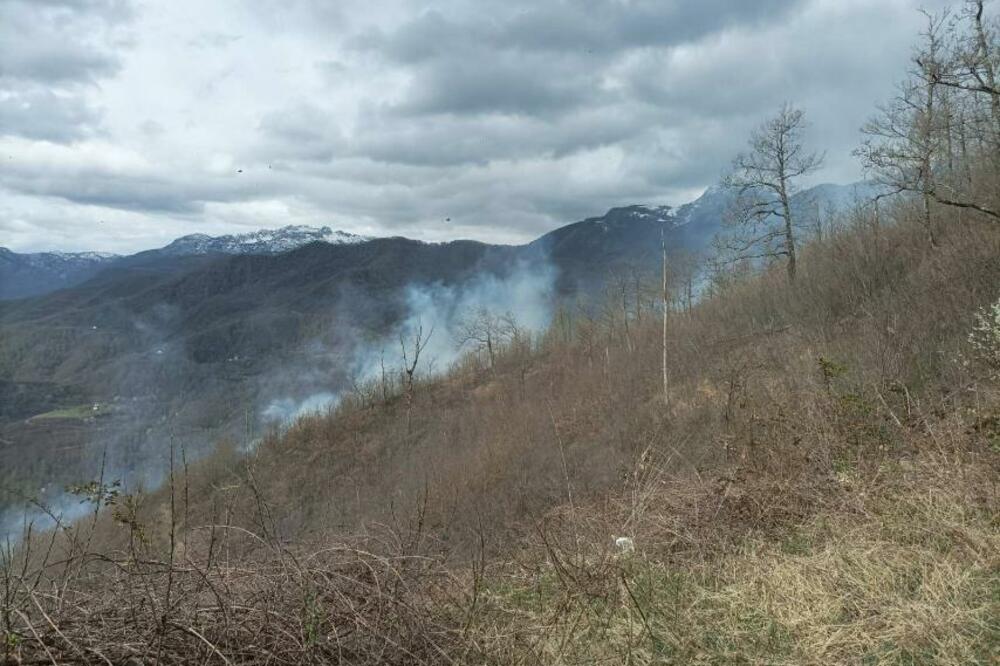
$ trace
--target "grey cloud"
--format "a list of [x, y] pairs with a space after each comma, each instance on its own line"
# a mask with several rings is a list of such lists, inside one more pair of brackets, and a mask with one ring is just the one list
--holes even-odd
[[803, 4], [803, 0], [704, 0], [697, 2], [682, 0], [639, 0], [632, 2], [613, 0], [550, 0], [546, 2], [517, 2], [497, 3], [488, 11], [483, 11], [480, 3], [458, 3], [457, 18], [447, 18], [439, 11], [426, 11], [393, 31], [368, 31], [353, 40], [354, 47], [377, 51], [402, 64], [438, 58], [463, 57], [468, 50], [492, 53], [498, 50], [587, 53], [621, 51], [652, 46], [663, 47], [674, 46], [732, 26], [780, 20], [785, 12]]
[[445, 166], [515, 159], [529, 155], [557, 158], [625, 140], [635, 135], [638, 127], [653, 120], [651, 109], [639, 107], [630, 109], [609, 106], [579, 109], [554, 121], [505, 115], [481, 116], [473, 118], [455, 117], [416, 118], [404, 123], [390, 122], [372, 127], [357, 141], [354, 150], [373, 159], [393, 163]]
[[344, 141], [341, 131], [332, 123], [332, 114], [313, 104], [301, 103], [264, 116], [259, 125], [262, 138], [258, 154], [266, 161], [285, 158], [304, 160], [326, 161], [332, 159], [335, 154], [344, 152]]
[[[860, 174], [849, 152], [858, 141], [857, 128], [904, 70], [920, 23], [916, 0], [510, 0], [442, 0], [438, 2], [347, 0], [246, 0], [238, 10], [208, 12], [196, 27], [175, 22], [162, 28], [178, 35], [176, 60], [147, 48], [135, 62], [149, 64], [148, 103], [133, 117], [120, 112], [130, 93], [118, 84], [138, 80], [131, 66], [105, 87], [104, 82], [131, 56], [114, 31], [128, 17], [115, 2], [0, 0], [0, 15], [38, 13], [45, 22], [60, 15], [63, 46], [39, 37], [39, 54], [51, 48], [50, 66], [26, 45], [16, 46], [19, 73], [0, 77], [0, 119], [7, 134], [65, 143], [97, 136], [113, 147], [173, 166], [140, 173], [109, 171], [87, 150], [74, 167], [16, 168], [3, 174], [3, 184], [19, 195], [70, 211], [73, 205], [114, 208], [148, 221], [221, 224], [320, 222], [366, 233], [395, 233], [437, 238], [469, 236], [487, 240], [525, 240], [559, 225], [627, 203], [680, 203], [717, 180], [754, 126], [786, 98], [804, 107], [812, 123], [809, 142], [830, 155], [823, 179], [846, 181]], [[231, 163], [246, 169], [242, 175], [208, 173], [205, 166]], [[76, 70], [55, 56], [72, 51], [78, 54]], [[185, 17], [201, 5], [193, 1], [176, 14]], [[192, 70], [208, 56], [216, 69]], [[162, 29], [155, 20], [143, 29]], [[236, 45], [228, 36], [245, 35]], [[80, 27], [96, 27], [90, 37]]]
[[203, 32], [188, 41], [188, 44], [196, 48], [207, 49], [219, 49], [227, 46], [242, 39], [242, 35], [237, 35], [218, 32]]
[[[756, 3], [611, 2], [595, 0], [581, 4], [526, 2], [489, 14], [490, 20], [475, 12], [448, 17], [437, 11], [426, 12], [392, 32], [367, 32], [353, 40], [354, 47], [378, 52], [412, 72], [413, 80], [398, 103], [377, 107], [359, 118], [352, 138], [330, 130], [324, 117], [294, 109], [270, 115], [261, 126], [276, 155], [295, 156], [294, 145], [302, 146], [297, 157], [323, 161], [345, 156], [363, 156], [391, 163], [428, 166], [484, 164], [493, 160], [546, 156], [554, 158], [618, 142], [640, 142], [651, 128], [670, 123], [689, 123], [700, 113], [699, 98], [713, 95], [694, 72], [672, 86], [661, 61], [670, 54], [669, 48], [649, 49], [649, 45], [675, 46], [743, 21], [774, 20], [801, 3], [784, 0]], [[616, 59], [601, 50], [638, 51], [637, 63], [625, 71], [625, 85], [605, 85], [616, 74]], [[725, 102], [729, 109], [741, 108], [735, 98]], [[732, 82], [733, 97], [741, 89]], [[704, 170], [686, 170], [703, 176]]]
[[324, 162], [337, 158], [365, 158], [391, 164], [429, 167], [458, 166], [537, 155], [557, 158], [626, 140], [657, 119], [655, 109], [646, 105], [622, 106], [596, 106], [584, 106], [553, 120], [498, 113], [474, 116], [419, 116], [402, 121], [392, 113], [368, 119], [353, 137], [347, 138], [331, 122], [328, 115], [313, 107], [299, 107], [268, 116], [261, 125], [263, 140], [258, 150], [260, 159], [291, 158]]
[[166, 172], [140, 173], [92, 169], [58, 169], [8, 162], [0, 184], [16, 193], [46, 197], [54, 197], [75, 203], [131, 211], [187, 215], [200, 213], [207, 202], [231, 202], [248, 201], [273, 195], [278, 182], [268, 182], [260, 175], [234, 172], [230, 175], [210, 175], [194, 173], [179, 175]]
[[129, 5], [122, 1], [44, 0], [40, 1], [6, 0], [0, 3], [0, 78], [56, 83], [81, 82], [90, 83], [100, 78], [114, 74], [120, 66], [120, 55], [105, 41], [110, 30], [131, 16]]
[[352, 9], [359, 9], [363, 12], [370, 12], [376, 9], [369, 0], [252, 0], [248, 3], [251, 8], [253, 19], [269, 33], [286, 33], [299, 36], [308, 35], [327, 40], [332, 36], [350, 29]]
[[66, 142], [93, 135], [99, 122], [99, 113], [80, 100], [57, 95], [47, 88], [33, 85], [23, 85], [0, 96], [0, 136], [18, 136], [56, 142]]
[[86, 93], [95, 83], [118, 72], [122, 64], [112, 32], [131, 15], [130, 6], [122, 0], [4, 0], [0, 7], [0, 134], [62, 142], [77, 140], [94, 134], [100, 126], [100, 113], [86, 101]]
[[419, 67], [407, 100], [395, 109], [403, 115], [433, 113], [441, 114], [514, 113], [525, 115], [543, 115], [577, 107], [601, 97], [598, 79], [593, 72], [581, 67], [571, 59], [554, 59], [513, 53], [498, 53], [489, 58], [459, 55]]
[[[623, 82], [626, 97], [657, 107], [671, 115], [674, 127], [689, 127], [700, 148], [695, 154], [684, 154], [683, 161], [702, 177], [708, 174], [697, 166], [704, 162], [727, 166], [729, 158], [760, 119], [769, 114], [785, 99], [805, 108], [811, 126], [806, 139], [828, 152], [826, 179], [857, 178], [857, 165], [851, 153], [859, 141], [858, 129], [882, 97], [891, 94], [893, 81], [903, 74], [916, 36], [905, 30], [886, 31], [886, 10], [881, 5], [860, 5], [849, 11], [831, 12], [822, 25], [798, 31], [781, 30], [781, 25], [717, 42], [708, 42], [676, 59], [671, 52], [655, 51], [642, 53], [616, 72]], [[643, 168], [658, 181], [678, 182], [671, 168], [661, 163]], [[692, 143], [680, 141], [673, 144], [680, 149]]]
[[167, 130], [162, 124], [150, 119], [146, 119], [137, 125], [140, 132], [149, 137], [158, 137], [163, 135]]
[[32, 5], [41, 7], [69, 9], [75, 11], [84, 11], [105, 17], [114, 16], [120, 16], [132, 13], [129, 4], [126, 0], [3, 0], [0, 4], [7, 5]]
[[114, 74], [119, 66], [118, 61], [110, 55], [76, 44], [39, 43], [29, 38], [16, 38], [8, 33], [2, 36], [4, 45], [0, 51], [0, 77], [16, 79], [25, 79], [61, 83], [69, 81], [83, 81], [90, 82], [96, 78]]
[[607, 98], [610, 93], [602, 86], [605, 70], [626, 54], [649, 48], [668, 49], [697, 40], [735, 25], [747, 26], [765, 17], [770, 21], [780, 20], [783, 14], [802, 4], [801, 0], [768, 0], [761, 2], [714, 0], [707, 2], [647, 0], [625, 3], [614, 0], [589, 0], [575, 3], [555, 0], [545, 3], [515, 3], [491, 12], [474, 11], [480, 5], [462, 5], [467, 11], [452, 19], [436, 11], [426, 12], [393, 31], [370, 31], [353, 39], [355, 48], [375, 52], [414, 74], [407, 99], [396, 107], [404, 115], [427, 113], [469, 114], [499, 112], [539, 115], [555, 113]]
[[800, 0], [702, 0], [698, 2], [679, 0], [644, 0], [626, 3], [613, 0], [589, 0], [582, 3], [562, 2], [538, 5], [533, 3], [530, 9], [516, 15], [499, 30], [501, 42], [515, 47], [545, 51], [553, 50], [586, 52], [601, 51], [606, 52], [648, 47], [668, 47], [694, 40], [734, 25], [749, 26], [765, 19], [769, 21], [781, 20], [784, 12], [804, 3]]

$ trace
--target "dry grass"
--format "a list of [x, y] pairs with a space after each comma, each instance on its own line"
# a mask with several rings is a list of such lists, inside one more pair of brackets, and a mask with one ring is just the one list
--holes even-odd
[[[718, 514], [720, 504], [742, 495], [669, 478], [653, 466], [644, 476], [641, 520], [636, 523], [635, 493], [622, 493], [604, 506], [565, 507], [549, 515], [511, 560], [454, 567], [431, 553], [440, 547], [418, 532], [330, 544], [323, 548], [287, 547], [270, 540], [264, 524], [256, 534], [221, 526], [186, 534], [170, 561], [159, 561], [139, 542], [132, 552], [104, 554], [61, 579], [67, 587], [32, 586], [33, 571], [14, 580], [16, 607], [7, 646], [7, 663], [213, 663], [443, 663], [966, 664], [994, 664], [1000, 648], [1000, 534], [996, 511], [998, 460], [994, 454], [970, 453], [963, 447], [898, 461], [868, 477], [844, 473], [808, 521], [763, 531], [752, 529], [707, 535], [697, 508]], [[635, 537], [635, 553], [615, 552], [609, 539], [623, 527]], [[253, 556], [233, 557], [251, 541]]]
[[[488, 608], [481, 615], [482, 631], [496, 642], [491, 649], [515, 662], [582, 664], [612, 663], [923, 664], [994, 664], [1000, 652], [1000, 531], [996, 516], [997, 460], [977, 456], [941, 457], [936, 453], [908, 460], [874, 478], [843, 480], [850, 487], [834, 496], [847, 502], [818, 511], [810, 520], [767, 535], [750, 532], [733, 541], [698, 539], [699, 526], [675, 522], [667, 529], [653, 521], [635, 533], [636, 553], [611, 554], [608, 541], [593, 541], [595, 534], [611, 532], [611, 525], [590, 526], [594, 513], [586, 510], [581, 518], [562, 516], [554, 530], [539, 537], [536, 557], [497, 574], [489, 583]], [[650, 497], [655, 507], [673, 506], [684, 493], [668, 485]], [[697, 551], [676, 548], [677, 544], [697, 543]]]

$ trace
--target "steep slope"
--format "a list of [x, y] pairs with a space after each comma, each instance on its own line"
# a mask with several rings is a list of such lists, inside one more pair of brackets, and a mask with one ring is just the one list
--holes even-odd
[[[407, 311], [400, 292], [411, 282], [454, 286], [487, 269], [500, 276], [513, 263], [509, 250], [470, 242], [428, 244], [397, 238], [354, 244], [313, 243], [291, 252], [272, 255], [206, 255], [171, 258], [152, 256], [119, 264], [84, 285], [41, 298], [0, 303], [0, 372], [11, 385], [8, 392], [21, 396], [18, 407], [0, 423], [0, 465], [5, 481], [21, 487], [38, 477], [65, 483], [97, 472], [106, 446], [110, 453], [105, 463], [122, 475], [161, 469], [162, 450], [171, 437], [182, 437], [192, 456], [224, 433], [243, 431], [247, 409], [257, 417], [276, 394], [285, 392], [284, 378], [297, 375], [295, 390], [337, 390], [348, 384], [349, 360], [358, 340], [386, 333]], [[100, 403], [102, 419], [30, 419], [58, 408], [76, 408]], [[59, 394], [72, 402], [60, 405], [52, 397]], [[53, 383], [62, 393], [41, 388]], [[57, 447], [62, 452], [58, 459], [49, 456]]]
[[[183, 436], [191, 451], [207, 449], [208, 443], [226, 433], [245, 432], [248, 412], [254, 425], [275, 399], [304, 400], [314, 394], [334, 395], [351, 386], [360, 361], [375, 339], [398, 355], [398, 339], [385, 340], [411, 315], [434, 303], [413, 303], [408, 289], [434, 290], [449, 296], [476, 282], [476, 299], [520, 271], [545, 276], [510, 286], [501, 311], [525, 306], [515, 298], [549, 298], [537, 292], [554, 275], [556, 290], [564, 295], [597, 289], [612, 270], [624, 266], [656, 272], [662, 234], [671, 253], [702, 251], [721, 226], [720, 216], [727, 203], [725, 192], [712, 188], [697, 201], [674, 211], [665, 207], [630, 206], [558, 229], [525, 246], [494, 246], [468, 241], [432, 244], [397, 238], [367, 240], [300, 228], [220, 239], [186, 238], [164, 248], [118, 259], [87, 283], [38, 298], [0, 303], [0, 369], [20, 407], [0, 422], [0, 469], [20, 484], [49, 476], [36, 470], [46, 467], [67, 479], [94, 474], [104, 446], [113, 453], [111, 462], [122, 474], [149, 467], [171, 437]], [[43, 413], [98, 404], [101, 419], [30, 419]], [[438, 330], [435, 342], [439, 355], [454, 352], [453, 331]], [[326, 239], [285, 251], [279, 249], [318, 235]], [[69, 450], [81, 466], [90, 461], [87, 471], [65, 461]], [[49, 454], [57, 445], [63, 453], [58, 461]]]
[[624, 264], [634, 267], [648, 267], [658, 262], [661, 235], [666, 234], [672, 247], [689, 247], [693, 250], [699, 249], [697, 244], [686, 244], [680, 237], [683, 233], [669, 207], [651, 207], [637, 205], [611, 209], [604, 216], [590, 218], [555, 230], [537, 239], [526, 248], [526, 252], [536, 252], [551, 259], [560, 269], [560, 282], [565, 291], [591, 289], [606, 279], [608, 270]]
[[[526, 253], [536, 252], [549, 257], [560, 269], [560, 283], [564, 290], [590, 289], [603, 282], [609, 269], [622, 268], [651, 270], [659, 267], [662, 240], [674, 261], [681, 260], [685, 254], [699, 256], [709, 252], [713, 238], [727, 232], [725, 221], [735, 198], [731, 192], [719, 186], [709, 187], [697, 200], [678, 207], [636, 205], [611, 209], [608, 213], [559, 228], [530, 243], [525, 249]], [[792, 206], [806, 235], [822, 216], [830, 217], [872, 197], [878, 190], [873, 184], [860, 182], [846, 185], [821, 184], [796, 193], [792, 198]]]

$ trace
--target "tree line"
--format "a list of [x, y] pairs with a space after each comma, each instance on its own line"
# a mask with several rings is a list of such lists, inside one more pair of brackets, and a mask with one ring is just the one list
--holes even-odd
[[[876, 207], [881, 199], [901, 195], [917, 199], [929, 245], [936, 245], [934, 208], [938, 206], [974, 212], [1000, 223], [997, 180], [1000, 173], [1000, 86], [997, 79], [1000, 62], [998, 18], [987, 19], [985, 0], [966, 0], [958, 10], [947, 9], [937, 13], [922, 12], [927, 22], [905, 78], [898, 84], [896, 92], [861, 129], [864, 139], [854, 153], [861, 161], [867, 177], [878, 189], [870, 203]], [[803, 223], [791, 202], [803, 178], [823, 166], [823, 155], [806, 149], [802, 136], [806, 123], [803, 110], [787, 103], [751, 133], [747, 150], [737, 156], [723, 182], [736, 198], [728, 217], [732, 231], [716, 241], [720, 264], [784, 261], [789, 281], [795, 282]]]

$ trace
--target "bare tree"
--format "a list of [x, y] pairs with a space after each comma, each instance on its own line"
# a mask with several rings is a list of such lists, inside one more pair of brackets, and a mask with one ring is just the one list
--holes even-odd
[[724, 180], [724, 185], [735, 191], [737, 196], [731, 221], [738, 229], [737, 233], [723, 240], [723, 249], [732, 260], [786, 258], [789, 281], [794, 281], [796, 272], [796, 227], [791, 200], [797, 189], [797, 180], [819, 168], [824, 160], [822, 154], [806, 152], [802, 143], [801, 133], [805, 126], [803, 111], [785, 103], [775, 116], [767, 120], [751, 134], [748, 152], [738, 155], [734, 161], [732, 171]]
[[[931, 214], [931, 202], [960, 209], [971, 209], [1000, 221], [1000, 206], [995, 205], [996, 182], [974, 182], [973, 174], [995, 174], [1000, 165], [1000, 102], [996, 80], [1000, 54], [996, 35], [986, 24], [981, 0], [969, 0], [958, 24], [952, 22], [950, 13], [926, 14], [927, 26], [913, 60], [915, 67], [899, 86], [899, 93], [861, 129], [867, 138], [856, 152], [875, 181], [885, 186], [888, 193], [912, 193], [921, 196], [924, 223], [932, 243], [934, 238]], [[973, 169], [973, 162], [983, 159], [993, 162], [993, 170]]]
[[[1000, 83], [997, 78], [1000, 67], [1000, 49], [994, 27], [989, 26], [984, 16], [985, 0], [966, 0], [961, 17], [969, 26], [967, 32], [960, 36], [945, 67], [935, 66], [931, 72], [935, 84], [987, 97], [993, 126], [993, 140], [1000, 142]], [[996, 149], [1000, 151], [999, 142]]]
[[878, 115], [863, 126], [861, 131], [867, 136], [861, 148], [856, 152], [875, 181], [894, 193], [911, 192], [920, 193], [923, 209], [923, 220], [930, 242], [934, 243], [931, 206], [935, 190], [935, 164], [941, 149], [941, 115], [938, 110], [938, 91], [935, 83], [940, 67], [940, 58], [943, 48], [942, 32], [947, 20], [947, 14], [933, 15], [925, 13], [928, 26], [922, 36], [926, 44], [914, 60], [917, 65], [909, 80], [900, 85], [898, 95], [887, 105], [880, 107]]
[[659, 280], [655, 272], [649, 271], [649, 266], [643, 262], [622, 261], [610, 268], [606, 277], [603, 289], [601, 307], [610, 341], [620, 324], [623, 344], [629, 353], [636, 350], [636, 333], [643, 321], [644, 311], [657, 311], [660, 298], [659, 291]]
[[634, 298], [636, 311], [640, 310], [638, 291], [630, 295], [634, 283], [627, 266], [613, 268], [610, 275], [609, 287], [613, 290], [613, 300], [617, 303], [617, 307], [620, 311], [626, 349], [630, 354], [634, 349], [630, 325], [631, 311], [630, 303]]
[[501, 316], [501, 320], [504, 331], [506, 344], [513, 349], [522, 349], [527, 345], [530, 349], [531, 341], [530, 331], [520, 325], [515, 314], [510, 311], [508, 311]]
[[668, 274], [667, 251], [665, 235], [661, 227], [662, 278], [662, 300], [661, 304], [662, 310], [662, 371], [664, 406], [669, 407], [669, 379], [668, 368], [667, 335], [668, 326], [667, 322], [668, 310], [668, 298], [669, 294], [668, 283]]
[[376, 402], [375, 398], [379, 387], [377, 382], [366, 378], [356, 372], [349, 374], [349, 381], [352, 393], [360, 408], [363, 409], [370, 408], [374, 409]]
[[413, 338], [412, 347], [408, 348], [403, 332], [399, 334], [399, 339], [402, 355], [406, 389], [407, 419], [407, 429], [410, 430], [414, 382], [415, 375], [421, 353], [426, 347], [434, 331], [433, 327], [424, 337], [423, 325], [419, 324]]
[[380, 364], [380, 385], [383, 405], [388, 404], [390, 388], [389, 387], [389, 379], [387, 375], [385, 363], [385, 350], [383, 346], [380, 350], [380, 356], [379, 360]]
[[484, 351], [487, 356], [490, 369], [495, 368], [496, 358], [503, 346], [511, 341], [521, 333], [512, 313], [497, 315], [485, 307], [479, 307], [470, 311], [459, 321], [455, 339], [456, 345], [460, 348], [470, 344], [474, 345], [478, 351]]

